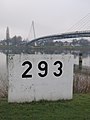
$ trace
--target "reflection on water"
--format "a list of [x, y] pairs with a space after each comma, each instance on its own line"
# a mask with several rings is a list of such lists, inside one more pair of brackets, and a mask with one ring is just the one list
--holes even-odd
[[[86, 55], [88, 56], [82, 56], [82, 65], [85, 66], [90, 66], [90, 55]], [[74, 56], [74, 64], [77, 64], [78, 66], [79, 62], [79, 56]]]

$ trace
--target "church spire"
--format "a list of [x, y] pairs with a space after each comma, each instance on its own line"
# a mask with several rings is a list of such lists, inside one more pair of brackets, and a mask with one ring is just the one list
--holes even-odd
[[6, 40], [10, 39], [9, 31], [9, 27], [7, 27], [6, 32]]

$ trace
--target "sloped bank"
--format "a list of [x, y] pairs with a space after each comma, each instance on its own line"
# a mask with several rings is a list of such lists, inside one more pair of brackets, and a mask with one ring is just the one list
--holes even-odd
[[81, 70], [80, 70], [78, 65], [75, 65], [74, 68], [74, 82], [73, 87], [74, 93], [90, 93], [90, 67], [83, 66]]

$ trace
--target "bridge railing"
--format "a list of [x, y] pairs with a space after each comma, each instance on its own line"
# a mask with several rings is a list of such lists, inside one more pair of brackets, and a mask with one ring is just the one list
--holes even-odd
[[66, 34], [70, 34], [79, 33], [90, 33], [90, 30], [87, 30], [83, 31], [75, 31], [71, 32], [61, 33], [61, 35], [64, 34], [62, 35]]

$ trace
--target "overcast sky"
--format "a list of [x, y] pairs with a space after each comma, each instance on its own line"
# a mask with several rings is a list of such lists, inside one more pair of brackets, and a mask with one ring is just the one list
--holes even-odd
[[[4, 39], [5, 37], [5, 31], [7, 26], [9, 27], [10, 31], [10, 36], [12, 37], [15, 35], [20, 35], [24, 38], [28, 38], [28, 34], [30, 39], [32, 35], [30, 35], [29, 34], [30, 29], [32, 20], [34, 20], [35, 26], [36, 36], [39, 37], [45, 35], [55, 34], [65, 32], [73, 25], [83, 17], [89, 13], [90, 13], [90, 0], [0, 0], [0, 39]], [[30, 33], [32, 34], [32, 32]]]

